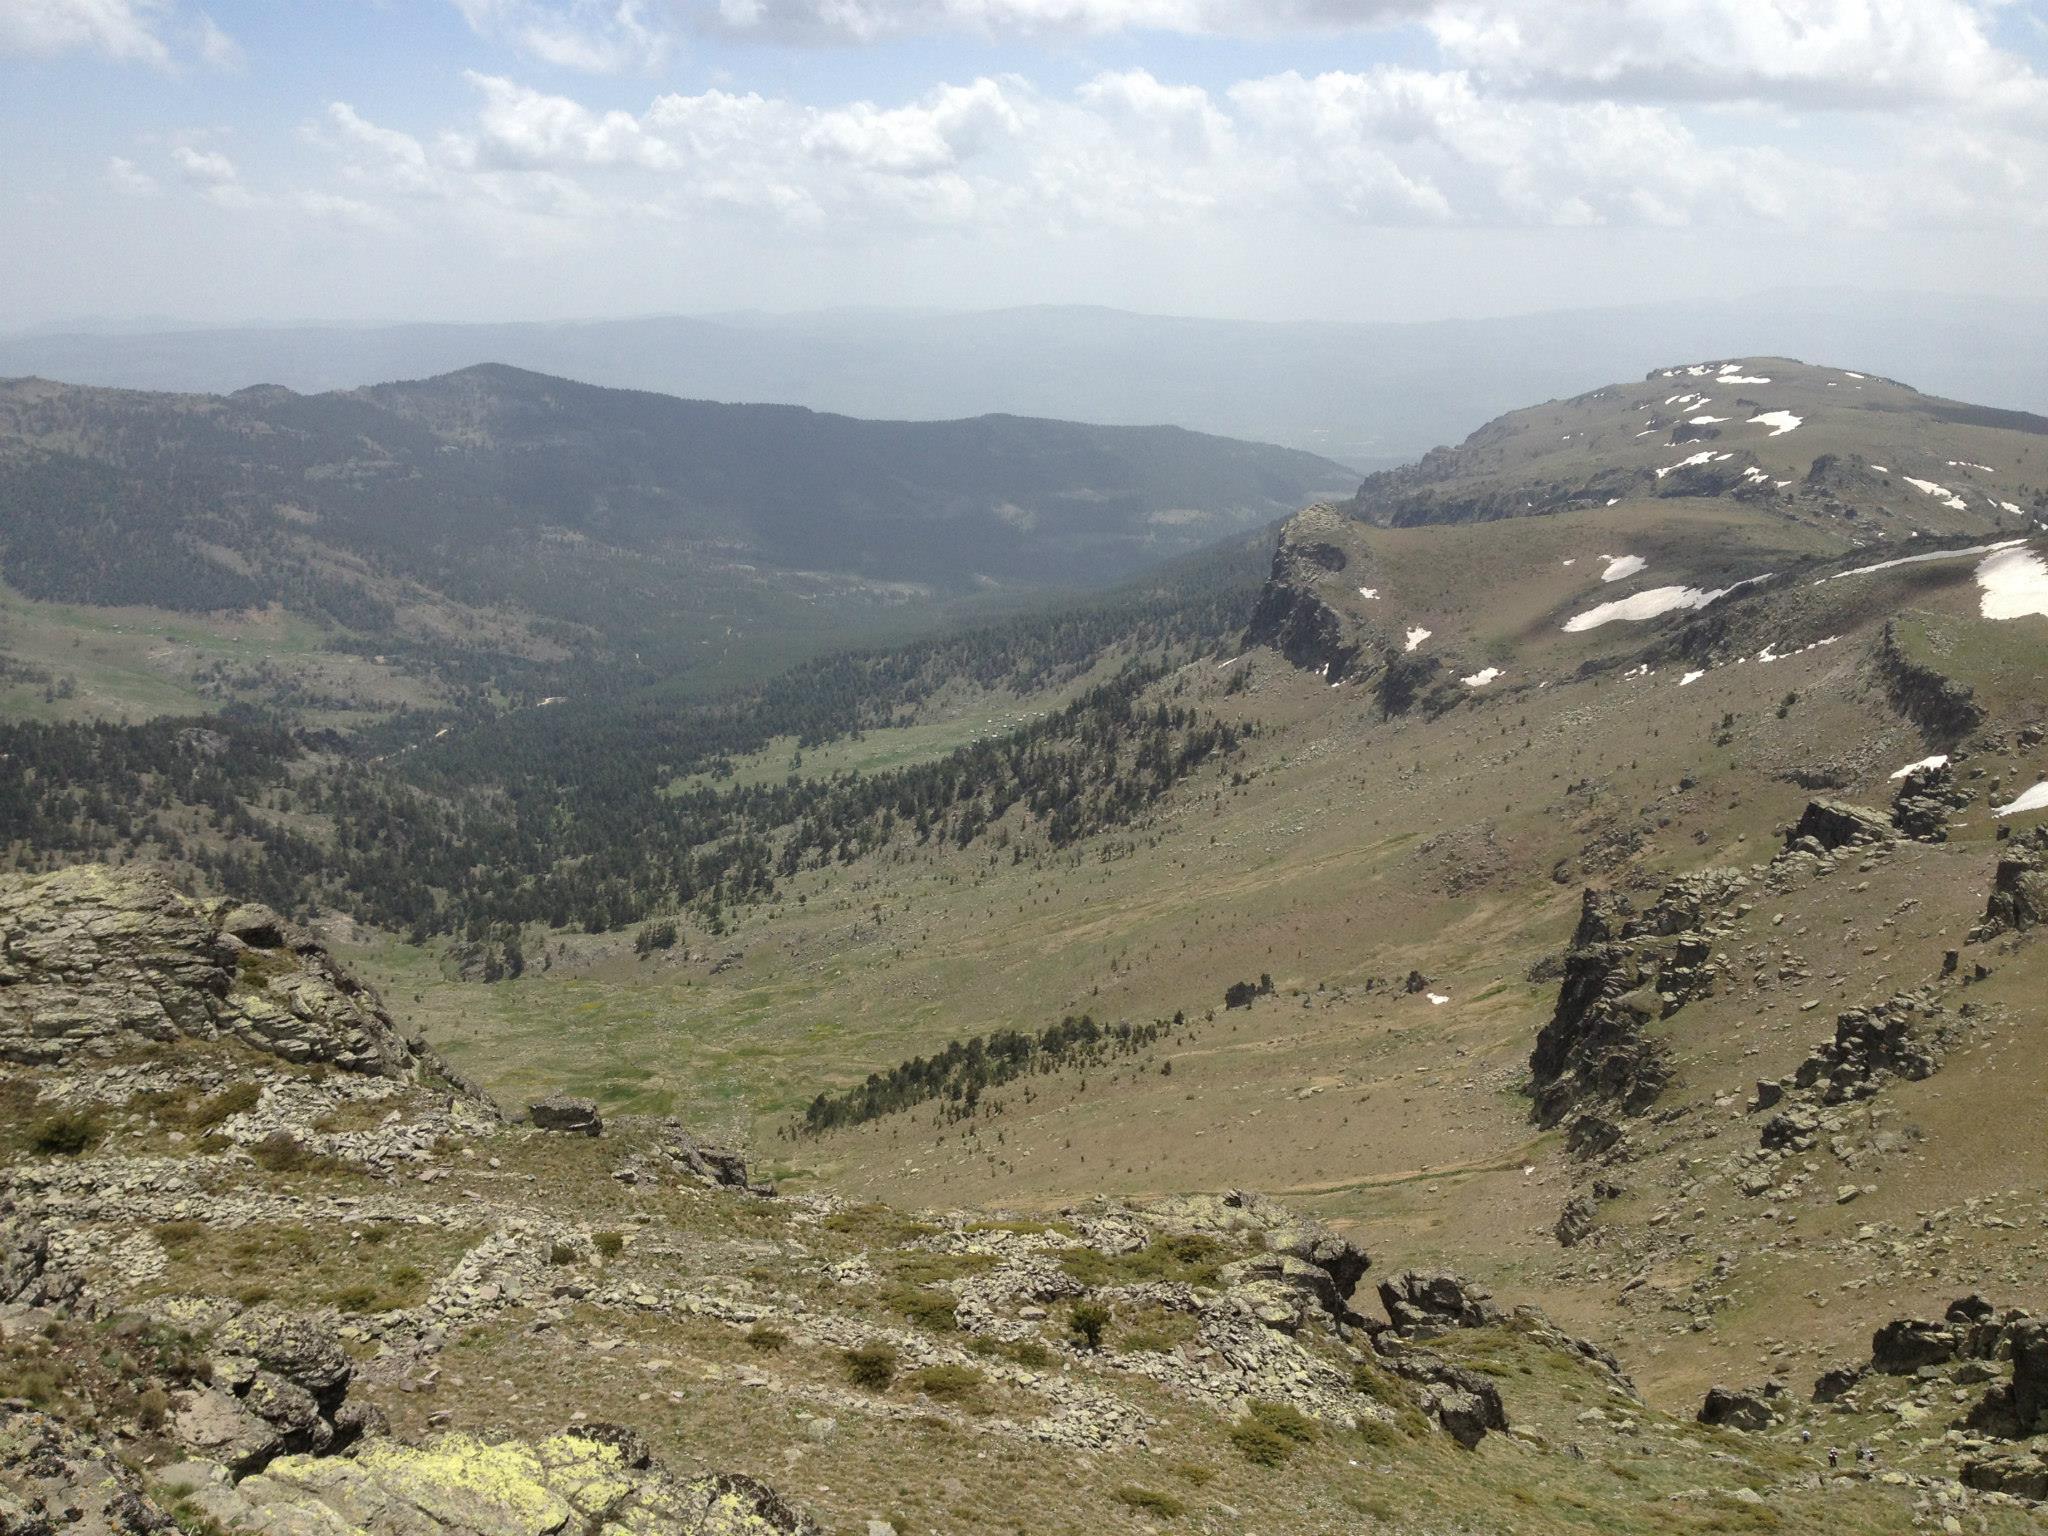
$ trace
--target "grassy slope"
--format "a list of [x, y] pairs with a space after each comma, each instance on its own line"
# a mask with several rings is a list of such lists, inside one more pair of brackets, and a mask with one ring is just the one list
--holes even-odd
[[[2048, 639], [2048, 620], [1986, 626], [1969, 616], [1973, 589], [1929, 568], [1830, 584], [1824, 595], [1862, 625], [1836, 645], [1769, 663], [1731, 663], [1680, 689], [1674, 671], [1570, 681], [1578, 662], [1644, 643], [1641, 625], [1563, 636], [1557, 617], [1608, 594], [1589, 555], [1619, 552], [1626, 508], [1517, 525], [1364, 534], [1386, 604], [1438, 631], [1430, 643], [1467, 657], [1513, 648], [1511, 676], [1442, 720], [1382, 722], [1365, 697], [1255, 659], [1250, 693], [1226, 698], [1212, 666], [1182, 675], [1186, 695], [1263, 722], [1238, 786], [1223, 772], [1182, 794], [1158, 827], [1047, 865], [915, 848], [795, 883], [788, 899], [721, 939], [687, 935], [698, 957], [635, 961], [625, 938], [553, 938], [549, 972], [493, 989], [454, 984], [405, 959], [393, 997], [460, 1061], [512, 1096], [566, 1082], [624, 1107], [674, 1108], [722, 1129], [754, 1114], [756, 1144], [790, 1172], [893, 1201], [1053, 1204], [1099, 1190], [1134, 1194], [1247, 1185], [1293, 1196], [1406, 1257], [1454, 1260], [1625, 1341], [1653, 1386], [1682, 1396], [1778, 1336], [1784, 1292], [1842, 1284], [1825, 1265], [1759, 1263], [1709, 1335], [1669, 1335], [1671, 1318], [1616, 1298], [1620, 1278], [1563, 1275], [1549, 1228], [1567, 1189], [1559, 1148], [1533, 1131], [1515, 1086], [1555, 990], [1523, 976], [1570, 933], [1581, 881], [1624, 876], [1575, 863], [1603, 833], [1637, 831], [1642, 871], [1765, 860], [1809, 793], [1783, 775], [1823, 767], [1865, 800], [1883, 801], [1889, 771], [1926, 750], [1884, 704], [1864, 662], [1878, 622], [1897, 607], [2000, 658]], [[1182, 1009], [1195, 1021], [1187, 1037], [1106, 1077], [1040, 1079], [977, 1135], [934, 1131], [929, 1110], [797, 1145], [772, 1139], [811, 1092], [979, 1030], [1041, 1027], [1070, 1010], [1143, 1020]], [[1875, 960], [1855, 945], [1808, 957], [1842, 972], [1815, 1014], [1791, 1012], [1751, 1039], [1751, 1000], [1702, 1002], [1684, 1015], [1685, 1101], [1723, 1097], [1794, 1064], [1838, 1008], [1922, 979], [1982, 905], [1991, 829], [1979, 816], [1946, 850], [1915, 850], [1882, 877], [1921, 901]], [[1626, 544], [1680, 573], [1703, 559], [1779, 563], [1819, 536], [1720, 508], [1665, 508], [1666, 522]], [[1891, 1295], [1849, 1292], [1805, 1335], [1815, 1360], [1897, 1309]], [[1281, 994], [1246, 1013], [1217, 1008], [1225, 984], [1265, 971]], [[2048, 1166], [2000, 1172], [1975, 1153], [1948, 1168], [1957, 1187], [2048, 1176]], [[1709, 1206], [1700, 1247], [1754, 1236], [1753, 1211]], [[1833, 924], [1880, 897], [1842, 887], [1816, 896], [1814, 924]], [[2039, 711], [2048, 692], [2005, 667], [2000, 705]], [[1449, 1005], [1382, 989], [1422, 969]], [[1657, 1173], [1616, 1214], [1623, 1223], [1653, 1215]], [[1899, 1201], [1947, 1198], [1907, 1168], [1895, 1185]], [[1983, 762], [2011, 782], [2031, 778], [2037, 753]], [[1963, 1250], [1926, 1287], [1968, 1288]], [[2037, 1280], [1997, 1284], [2002, 1299], [2040, 1304]]]

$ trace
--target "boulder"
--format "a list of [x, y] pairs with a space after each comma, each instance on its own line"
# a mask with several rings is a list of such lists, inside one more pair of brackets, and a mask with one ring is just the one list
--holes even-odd
[[1378, 1292], [1392, 1327], [1401, 1334], [1413, 1336], [1433, 1334], [1453, 1328], [1486, 1326], [1500, 1322], [1505, 1314], [1492, 1302], [1490, 1290], [1448, 1271], [1407, 1271], [1379, 1283]]
[[2010, 932], [2020, 932], [2048, 922], [2048, 827], [2037, 827], [2029, 834], [2018, 835], [2002, 845], [1984, 917], [1970, 933], [1971, 940], [1981, 941]]
[[295, 1062], [324, 1062], [346, 1070], [417, 1078], [423, 1064], [370, 992], [337, 967], [319, 945], [295, 937], [268, 908], [193, 900], [156, 872], [83, 864], [41, 876], [0, 876], [0, 1060], [58, 1066], [84, 1052], [150, 1041], [230, 1038]]
[[2011, 1452], [1977, 1456], [1965, 1460], [1960, 1471], [1960, 1481], [1967, 1487], [1980, 1492], [1996, 1493], [2036, 1502], [2048, 1502], [2048, 1458], [2033, 1453]]
[[671, 1120], [664, 1123], [661, 1150], [674, 1166], [701, 1182], [714, 1187], [738, 1189], [766, 1195], [774, 1194], [774, 1186], [764, 1181], [751, 1181], [745, 1159], [741, 1154], [698, 1141], [679, 1121]]
[[2005, 1330], [2012, 1352], [2013, 1369], [2012, 1388], [2013, 1407], [2023, 1434], [2048, 1433], [2048, 1320], [2026, 1319], [2012, 1324]]
[[1817, 799], [1809, 802], [1796, 826], [1786, 836], [1787, 847], [1793, 847], [1810, 838], [1825, 850], [1832, 851], [1844, 847], [1887, 843], [1894, 839], [1894, 830], [1891, 820], [1884, 814], [1871, 808], [1833, 799]]
[[596, 1137], [602, 1133], [603, 1122], [595, 1101], [558, 1092], [529, 1104], [529, 1119], [537, 1129], [548, 1132]]
[[1748, 1432], [1766, 1430], [1776, 1421], [1775, 1411], [1763, 1392], [1714, 1385], [1707, 1393], [1697, 1416], [1699, 1423]]
[[1872, 1367], [1889, 1375], [1911, 1375], [1925, 1366], [1945, 1364], [1958, 1356], [1961, 1340], [1958, 1330], [1946, 1324], [1916, 1319], [1898, 1319], [1884, 1325], [1874, 1333], [1872, 1343]]
[[1812, 1394], [1812, 1401], [1821, 1404], [1835, 1403], [1859, 1384], [1868, 1370], [1867, 1366], [1859, 1363], [1840, 1365], [1826, 1370], [1817, 1377]]
[[51, 1266], [48, 1234], [44, 1228], [24, 1215], [0, 1214], [0, 1304], [10, 1303], [36, 1307], [65, 1305], [79, 1297], [83, 1284], [77, 1276]]
[[719, 1474], [687, 1479], [670, 1474], [632, 1443], [638, 1438], [594, 1425], [536, 1443], [451, 1433], [418, 1447], [387, 1439], [367, 1440], [350, 1458], [285, 1456], [232, 1489], [214, 1491], [205, 1507], [222, 1528], [313, 1533], [346, 1530], [362, 1536], [414, 1536], [430, 1531], [449, 1536], [525, 1536], [584, 1531], [689, 1532], [696, 1536], [818, 1536], [818, 1527], [766, 1485], [736, 1474]]
[[1387, 1366], [1399, 1377], [1418, 1385], [1417, 1405], [1466, 1449], [1475, 1448], [1488, 1431], [1506, 1431], [1509, 1423], [1498, 1387], [1490, 1377], [1425, 1350], [1404, 1346], [1387, 1351]]
[[237, 1476], [256, 1472], [283, 1451], [283, 1438], [279, 1431], [245, 1407], [234, 1393], [213, 1387], [204, 1387], [173, 1395], [172, 1431], [177, 1441], [191, 1454], [219, 1463]]
[[1579, 1193], [1569, 1198], [1563, 1207], [1554, 1228], [1554, 1234], [1559, 1244], [1566, 1247], [1575, 1246], [1591, 1235], [1597, 1224], [1597, 1204], [1590, 1195]]
[[261, 1372], [268, 1372], [302, 1389], [328, 1414], [340, 1406], [353, 1374], [353, 1363], [334, 1335], [313, 1322], [271, 1309], [256, 1309], [231, 1320], [215, 1334], [214, 1380], [241, 1389]]

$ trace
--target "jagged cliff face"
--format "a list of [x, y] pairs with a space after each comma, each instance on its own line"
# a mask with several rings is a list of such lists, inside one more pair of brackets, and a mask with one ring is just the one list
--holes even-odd
[[405, 1077], [440, 1068], [406, 1040], [372, 993], [337, 967], [322, 945], [265, 907], [224, 901], [200, 902], [184, 895], [159, 874], [83, 866], [36, 878], [0, 879], [0, 1060], [45, 1065], [151, 1042], [229, 1039], [295, 1063], [323, 1062], [347, 1071]]
[[1373, 574], [1366, 561], [1350, 550], [1345, 517], [1320, 504], [1297, 515], [1283, 527], [1270, 574], [1247, 628], [1246, 644], [1271, 647], [1298, 668], [1319, 673], [1334, 684], [1379, 668], [1387, 641], [1376, 628], [1344, 613], [1334, 598], [1343, 587], [1373, 589]]

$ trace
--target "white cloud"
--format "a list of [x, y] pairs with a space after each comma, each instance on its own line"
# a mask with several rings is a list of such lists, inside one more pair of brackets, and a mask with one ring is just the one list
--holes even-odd
[[116, 156], [108, 158], [107, 179], [118, 189], [135, 196], [154, 196], [162, 191], [156, 179], [125, 157]]
[[246, 61], [241, 46], [208, 15], [201, 13], [195, 25], [196, 50], [200, 59], [210, 67], [220, 70], [239, 70]]
[[1521, 87], [1646, 99], [1780, 102], [1791, 106], [1897, 109], [1917, 104], [2013, 107], [2038, 99], [2042, 83], [2020, 59], [1994, 46], [1989, 23], [1997, 0], [1584, 0], [1450, 0], [1433, 8], [1427, 24], [1450, 59]]
[[681, 7], [700, 29], [810, 43], [862, 43], [902, 36], [954, 32], [982, 35], [1106, 34], [1139, 31], [1191, 34], [1262, 34], [1306, 29], [1326, 31], [1381, 24], [1426, 10], [1426, 0], [692, 0]]
[[674, 164], [674, 153], [663, 140], [647, 132], [633, 115], [622, 111], [594, 112], [569, 98], [535, 91], [504, 78], [469, 72], [465, 76], [486, 98], [474, 132], [457, 140], [459, 160], [489, 169], [555, 169], [633, 167], [659, 169]]
[[[1718, 123], [1710, 137], [1668, 105], [1499, 93], [1474, 71], [1385, 67], [1247, 79], [1219, 93], [1138, 70], [1104, 72], [1059, 95], [1011, 75], [941, 85], [905, 100], [820, 105], [761, 93], [720, 90], [659, 95], [643, 111], [601, 110], [494, 75], [469, 75], [480, 99], [472, 115], [423, 136], [380, 125], [336, 102], [306, 136], [332, 154], [338, 194], [368, 210], [421, 200], [547, 240], [602, 240], [633, 223], [682, 231], [711, 213], [801, 230], [952, 227], [1055, 235], [1090, 229], [1155, 235], [1185, 224], [1240, 234], [1272, 227], [1542, 229], [1594, 226], [1710, 229], [1744, 239], [1769, 231], [1842, 237], [1894, 228], [2021, 230], [2048, 222], [2048, 145], [2017, 131], [1959, 124], [1882, 124], [1844, 153], [1812, 140], [1797, 154], [1777, 143], [1774, 126]], [[183, 179], [220, 190], [241, 185], [222, 156], [187, 146], [176, 153]]]
[[161, 34], [167, 8], [160, 0], [8, 0], [0, 6], [0, 53], [51, 55], [73, 51], [96, 51], [114, 58], [167, 66], [173, 57]]
[[0, 55], [49, 56], [74, 52], [97, 53], [119, 61], [144, 63], [162, 69], [175, 69], [188, 54], [207, 66], [226, 70], [241, 66], [242, 52], [234, 40], [203, 12], [187, 14], [172, 0], [0, 0]]
[[198, 149], [188, 145], [180, 145], [173, 148], [171, 158], [187, 181], [199, 186], [221, 186], [237, 182], [240, 176], [233, 162], [223, 153]]
[[659, 6], [642, 0], [483, 0], [453, 0], [467, 23], [480, 35], [503, 40], [540, 61], [553, 66], [595, 73], [616, 73], [658, 66], [669, 54], [675, 42]]

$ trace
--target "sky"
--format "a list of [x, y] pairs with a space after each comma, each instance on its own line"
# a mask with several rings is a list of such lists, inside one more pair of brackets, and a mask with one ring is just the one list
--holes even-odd
[[0, 0], [0, 215], [10, 236], [0, 326], [146, 316], [197, 322], [541, 319], [868, 306], [975, 308], [1059, 302], [1262, 319], [1431, 319], [1825, 286], [2048, 298], [2048, 0], [206, 0]]

